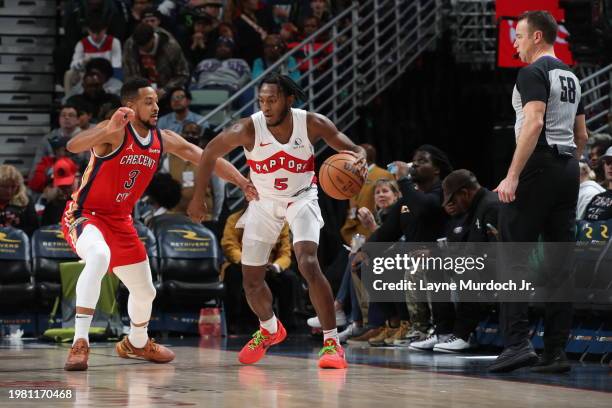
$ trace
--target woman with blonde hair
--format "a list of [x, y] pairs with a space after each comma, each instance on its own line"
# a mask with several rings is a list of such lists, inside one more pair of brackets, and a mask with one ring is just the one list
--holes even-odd
[[23, 230], [29, 237], [38, 226], [38, 221], [34, 207], [34, 203], [27, 194], [22, 174], [13, 165], [0, 165], [0, 226], [5, 227], [12, 227]]

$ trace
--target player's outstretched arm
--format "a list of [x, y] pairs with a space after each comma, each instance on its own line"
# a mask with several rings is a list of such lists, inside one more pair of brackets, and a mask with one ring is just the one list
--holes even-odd
[[113, 115], [110, 120], [100, 122], [96, 127], [81, 132], [69, 140], [67, 144], [66, 149], [72, 153], [78, 153], [90, 150], [96, 146], [105, 144], [116, 145], [120, 144], [124, 135], [123, 130], [129, 121], [133, 119], [135, 114], [132, 109], [125, 107], [120, 107]]
[[[184, 160], [192, 163], [197, 166], [199, 166], [203, 151], [200, 147], [188, 142], [183, 137], [170, 130], [166, 129], [161, 131], [165, 150], [166, 152], [174, 154]], [[214, 172], [223, 179], [238, 186], [244, 185], [248, 181], [233, 165], [220, 156], [215, 163]]]
[[333, 122], [323, 115], [315, 113], [309, 113], [307, 119], [307, 126], [309, 135], [312, 135], [311, 140], [313, 144], [320, 138], [324, 140], [330, 147], [339, 152], [343, 152], [351, 154], [360, 159], [355, 165], [362, 171], [364, 178], [367, 173], [366, 152], [362, 147], [355, 144], [350, 140], [348, 136], [338, 130]]
[[[248, 118], [241, 120], [219, 134], [208, 143], [201, 156], [198, 167], [195, 186], [194, 195], [188, 208], [188, 213], [194, 222], [200, 222], [203, 218], [206, 212], [204, 197], [213, 169], [218, 171], [216, 172], [221, 178], [223, 173], [228, 171], [227, 164], [237, 171], [233, 165], [221, 158], [235, 148], [241, 146], [252, 147], [254, 136], [254, 128], [251, 120]], [[257, 198], [255, 190], [255, 198]]]

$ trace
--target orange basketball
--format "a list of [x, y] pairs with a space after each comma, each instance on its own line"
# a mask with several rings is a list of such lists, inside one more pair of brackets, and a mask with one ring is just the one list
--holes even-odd
[[323, 190], [331, 197], [340, 200], [344, 200], [349, 199], [359, 193], [364, 182], [364, 180], [355, 168], [354, 163], [358, 160], [353, 156], [346, 153], [339, 153], [328, 158], [322, 165], [319, 172], [319, 183]]

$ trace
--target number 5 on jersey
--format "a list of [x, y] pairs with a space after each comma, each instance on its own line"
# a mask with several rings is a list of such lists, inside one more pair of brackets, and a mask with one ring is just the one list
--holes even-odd
[[276, 178], [274, 181], [274, 188], [278, 190], [284, 190], [288, 188], [288, 178]]

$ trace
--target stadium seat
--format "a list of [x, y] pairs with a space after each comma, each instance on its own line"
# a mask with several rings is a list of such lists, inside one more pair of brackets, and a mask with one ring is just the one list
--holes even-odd
[[59, 267], [59, 263], [78, 260], [78, 256], [74, 253], [65, 240], [59, 224], [42, 227], [35, 231], [32, 237], [32, 246], [33, 272], [35, 279], [37, 292], [43, 305], [47, 305], [53, 302], [57, 297], [61, 295], [61, 283]]
[[[199, 224], [195, 224], [185, 217], [181, 216], [175, 216], [174, 223], [169, 215], [156, 223], [158, 227], [155, 228], [160, 258], [160, 270], [161, 282], [157, 294], [162, 296], [165, 307], [201, 307], [206, 301], [215, 300], [219, 303], [224, 293], [224, 285], [219, 280], [219, 273], [220, 253], [217, 240], [212, 232]], [[163, 223], [163, 228], [158, 225]]]
[[0, 304], [4, 310], [8, 310], [10, 305], [11, 311], [15, 311], [15, 306], [21, 306], [32, 305], [35, 298], [35, 288], [33, 282], [30, 251], [30, 241], [27, 235], [21, 230], [9, 227], [0, 227]]

